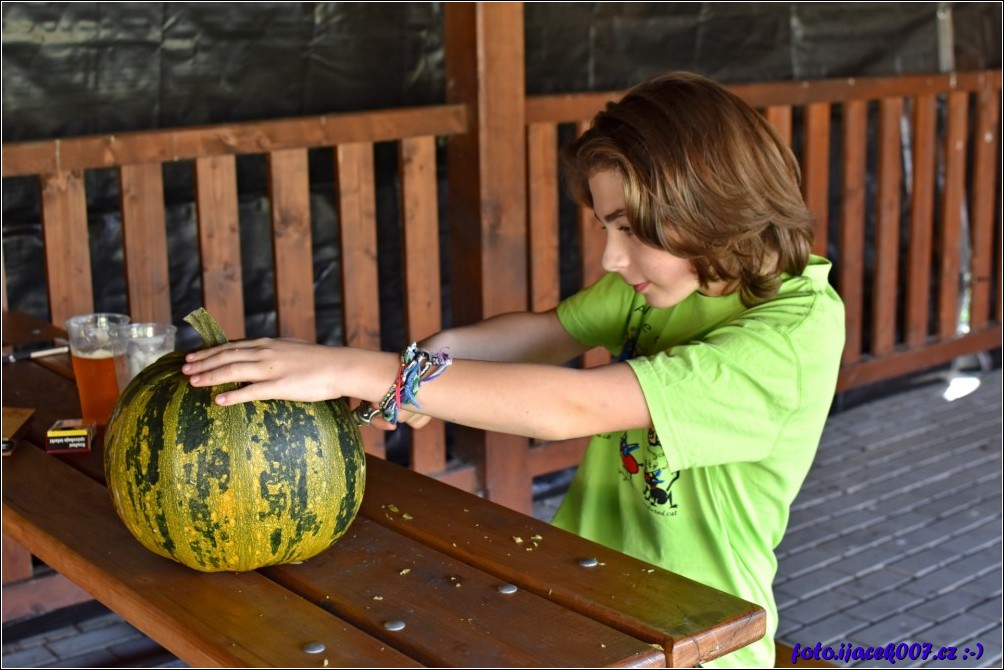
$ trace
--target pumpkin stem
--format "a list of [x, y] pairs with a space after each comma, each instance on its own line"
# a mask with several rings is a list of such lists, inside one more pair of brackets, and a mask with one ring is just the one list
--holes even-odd
[[217, 321], [211, 316], [209, 312], [202, 307], [200, 307], [187, 315], [184, 320], [196, 330], [203, 340], [207, 348], [216, 346], [227, 343], [228, 339]]

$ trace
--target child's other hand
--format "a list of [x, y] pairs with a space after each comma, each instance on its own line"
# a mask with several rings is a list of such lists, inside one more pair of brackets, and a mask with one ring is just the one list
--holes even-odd
[[431, 417], [401, 409], [399, 412], [399, 424], [402, 423], [409, 425], [412, 429], [420, 429], [427, 425], [431, 419]]
[[431, 418], [425, 415], [419, 414], [403, 409], [399, 409], [397, 426], [383, 419], [378, 412], [371, 420], [369, 425], [381, 430], [390, 431], [396, 430], [399, 425], [404, 424], [408, 425], [414, 429], [419, 429], [427, 425]]

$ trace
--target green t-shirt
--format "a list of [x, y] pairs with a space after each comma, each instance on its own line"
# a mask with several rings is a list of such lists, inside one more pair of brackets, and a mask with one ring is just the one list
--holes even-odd
[[614, 273], [558, 305], [559, 320], [572, 337], [587, 347], [603, 346], [629, 363], [639, 380], [655, 427], [594, 436], [553, 522], [557, 526], [757, 604], [767, 611], [767, 636], [762, 640], [710, 663], [706, 667], [773, 666], [777, 612], [771, 588], [777, 565], [774, 551], [784, 535], [790, 508], [813, 460], [834, 393], [845, 333], [843, 304], [826, 279], [832, 265], [824, 259], [812, 256], [803, 276], [786, 276], [776, 298], [747, 310], [736, 295], [708, 297], [695, 292], [673, 308], [653, 309]]

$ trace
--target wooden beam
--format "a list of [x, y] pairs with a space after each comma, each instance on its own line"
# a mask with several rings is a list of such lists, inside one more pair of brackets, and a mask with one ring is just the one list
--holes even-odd
[[[500, 313], [527, 309], [527, 233], [525, 81], [523, 3], [449, 3], [445, 5], [445, 36], [447, 104], [464, 104], [468, 110], [468, 132], [450, 137], [448, 149], [449, 178], [448, 185], [452, 269], [452, 301], [454, 325], [471, 323]], [[458, 447], [480, 461], [487, 498], [525, 512], [531, 511], [531, 493], [527, 454], [528, 440], [514, 436], [462, 429], [458, 431]]]
[[949, 362], [958, 357], [991, 350], [1001, 345], [1002, 329], [998, 322], [981, 329], [947, 340], [939, 340], [933, 337], [919, 346], [898, 348], [895, 352], [885, 357], [873, 359], [866, 358], [841, 366], [836, 391], [840, 392], [873, 383], [930, 369]]
[[266, 153], [287, 149], [308, 149], [357, 142], [378, 142], [425, 135], [446, 135], [463, 131], [466, 126], [465, 109], [459, 105], [380, 110], [188, 128], [137, 132], [3, 144], [2, 177], [119, 166], [132, 163], [163, 163], [227, 155]]
[[[919, 95], [933, 95], [949, 91], [1000, 91], [1002, 70], [975, 71], [937, 75], [907, 75], [903, 76], [757, 82], [741, 84], [731, 84], [726, 87], [755, 108], [768, 108], [778, 106], [800, 106], [840, 104], [853, 100], [867, 100], [891, 97], [911, 97]], [[590, 118], [608, 102], [622, 97], [626, 90], [568, 93], [534, 96], [527, 100], [527, 123], [576, 122]]]

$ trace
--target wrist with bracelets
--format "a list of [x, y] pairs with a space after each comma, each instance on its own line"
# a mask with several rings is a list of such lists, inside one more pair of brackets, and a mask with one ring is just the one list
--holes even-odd
[[378, 414], [391, 425], [397, 424], [400, 409], [404, 403], [420, 409], [417, 397], [421, 385], [439, 377], [452, 362], [451, 357], [444, 352], [430, 352], [417, 349], [417, 343], [413, 342], [401, 353], [399, 370], [396, 379], [382, 399], [376, 406], [367, 402], [361, 403], [354, 411], [358, 425], [369, 425], [374, 417]]

